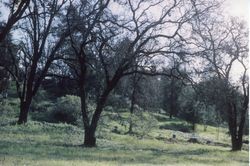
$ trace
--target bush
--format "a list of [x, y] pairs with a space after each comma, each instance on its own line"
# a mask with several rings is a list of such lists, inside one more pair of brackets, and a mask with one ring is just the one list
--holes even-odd
[[154, 116], [157, 120], [157, 121], [161, 122], [165, 122], [169, 120], [169, 118], [160, 114], [154, 114]]
[[4, 100], [0, 102], [0, 116], [5, 116], [14, 117], [18, 115], [19, 111], [19, 103], [18, 99], [16, 100], [4, 99]]
[[43, 112], [50, 111], [48, 110], [52, 107], [52, 103], [48, 100], [49, 96], [47, 92], [44, 90], [39, 90], [38, 93], [37, 93], [32, 101], [30, 108], [31, 111], [34, 112]]
[[58, 123], [59, 122], [67, 123], [76, 125], [81, 116], [81, 112], [80, 111], [81, 107], [80, 98], [77, 96], [70, 95], [66, 95], [66, 96], [58, 98], [56, 103], [52, 110], [51, 117], [52, 122]]
[[131, 116], [130, 116], [133, 128], [133, 132], [138, 135], [140, 136], [144, 136], [146, 135], [152, 130], [157, 127], [158, 121], [152, 115], [147, 112], [134, 112], [136, 113]]
[[38, 103], [37, 103], [34, 105], [32, 105], [32, 111], [37, 112], [46, 112], [50, 111], [53, 106], [53, 103], [49, 101], [42, 101]]
[[106, 105], [111, 106], [115, 109], [122, 108], [128, 108], [130, 104], [130, 103], [129, 99], [117, 94], [111, 94], [109, 97]]
[[107, 106], [104, 108], [106, 112], [114, 112], [114, 110], [112, 106]]
[[189, 133], [192, 132], [192, 126], [190, 124], [182, 123], [180, 124], [176, 123], [172, 122], [174, 123], [168, 123], [160, 126], [159, 129], [164, 129], [178, 131], [185, 132]]
[[2, 115], [8, 115], [13, 113], [14, 111], [10, 104], [9, 104], [5, 102], [1, 102], [0, 109], [0, 115], [4, 116]]

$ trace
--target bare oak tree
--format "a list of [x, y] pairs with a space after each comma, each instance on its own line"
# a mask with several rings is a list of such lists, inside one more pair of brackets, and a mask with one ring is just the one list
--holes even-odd
[[27, 16], [20, 22], [19, 27], [20, 41], [19, 46], [19, 50], [17, 54], [11, 56], [18, 56], [19, 62], [15, 64], [15, 70], [11, 72], [12, 77], [16, 83], [17, 92], [20, 99], [20, 113], [18, 123], [21, 124], [26, 123], [31, 102], [47, 73], [53, 61], [58, 58], [57, 53], [59, 49], [65, 38], [69, 35], [68, 31], [64, 29], [60, 32], [56, 32], [54, 28], [58, 28], [60, 22], [58, 18], [58, 15], [66, 2], [67, 1], [52, 0], [54, 1], [35, 1], [35, 0], [31, 2], [32, 5], [28, 6], [26, 14]]
[[[218, 100], [215, 101], [215, 105], [217, 105], [221, 111], [226, 114], [229, 130], [231, 137], [232, 147], [232, 151], [241, 150], [242, 146], [242, 141], [246, 115], [248, 110], [248, 100], [249, 96], [248, 92], [249, 86], [247, 73], [248, 67], [247, 69], [248, 39], [248, 33], [246, 24], [233, 18], [227, 22], [221, 22], [220, 20], [214, 19], [200, 20], [199, 18], [193, 27], [193, 38], [198, 48], [202, 50], [199, 56], [203, 66], [199, 66], [201, 72], [217, 78], [214, 84], [214, 94], [218, 91], [220, 92]], [[235, 76], [232, 70], [238, 62], [238, 67], [242, 68], [241, 77], [236, 84], [234, 80], [236, 76]]]
[[[98, 34], [93, 38], [96, 38], [94, 49], [92, 50], [86, 46], [86, 41], [91, 41], [92, 37], [90, 32], [84, 31], [90, 34], [87, 36], [83, 36], [83, 44], [77, 49], [76, 54], [80, 53], [86, 57], [83, 53], [89, 52], [96, 63], [90, 63], [92, 67], [102, 67], [100, 71], [104, 77], [104, 81], [101, 87], [100, 95], [98, 95], [95, 111], [94, 112], [92, 118], [88, 116], [86, 111], [82, 111], [85, 126], [89, 126], [85, 130], [85, 146], [91, 147], [96, 146], [96, 140], [95, 133], [102, 113], [109, 95], [123, 77], [132, 74], [136, 73], [152, 75], [156, 72], [157, 68], [153, 65], [156, 57], [162, 55], [166, 57], [171, 54], [176, 54], [180, 55], [181, 50], [175, 50], [171, 44], [171, 40], [176, 40], [181, 38], [179, 32], [184, 24], [190, 20], [196, 14], [200, 14], [193, 10], [191, 1], [187, 3], [181, 0], [174, 0], [165, 5], [165, 2], [161, 0], [157, 1], [144, 1], [140, 0], [136, 1], [126, 0], [128, 1], [117, 1], [124, 6], [127, 16], [126, 17], [119, 19], [114, 16], [110, 16], [110, 19], [104, 19], [98, 27]], [[151, 12], [156, 9], [160, 10], [160, 15], [154, 17]], [[138, 62], [137, 67], [134, 66], [135, 58]], [[87, 63], [83, 61], [79, 65], [83, 66]], [[167, 27], [169, 29], [165, 31], [161, 30]], [[95, 24], [95, 19], [90, 22]], [[101, 1], [101, 5], [106, 4]], [[159, 9], [159, 5], [164, 7]], [[73, 42], [72, 47], [74, 47], [75, 42]], [[91, 27], [92, 23], [87, 26]], [[97, 18], [95, 14], [93, 18]]]
[[84, 146], [95, 146], [95, 138], [92, 137], [93, 132], [89, 115], [87, 108], [86, 97], [87, 93], [86, 90], [87, 80], [88, 74], [93, 67], [95, 68], [97, 67], [92, 59], [96, 59], [99, 49], [101, 51], [105, 44], [98, 45], [97, 37], [99, 32], [98, 28], [103, 20], [105, 11], [110, 1], [109, 0], [99, 1], [90, 1], [85, 0], [81, 1], [71, 1], [67, 11], [66, 19], [67, 25], [70, 31], [70, 38], [66, 45], [66, 49], [69, 49], [71, 53], [67, 55], [63, 60], [73, 71], [78, 87], [79, 95], [81, 99], [81, 104], [82, 122], [83, 120], [85, 134], [84, 139]]

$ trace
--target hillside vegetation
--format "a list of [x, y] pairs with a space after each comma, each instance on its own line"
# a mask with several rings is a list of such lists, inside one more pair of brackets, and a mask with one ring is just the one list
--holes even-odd
[[[216, 127], [208, 126], [205, 132], [202, 125], [196, 125], [196, 133], [184, 132], [177, 130], [189, 129], [190, 125], [186, 122], [179, 119], [170, 119], [164, 115], [160, 114], [144, 113], [144, 116], [149, 116], [154, 124], [149, 121], [143, 123], [145, 124], [135, 126], [134, 134], [127, 134], [128, 127], [126, 123], [130, 114], [123, 112], [118, 115], [111, 112], [110, 111], [103, 115], [101, 123], [97, 133], [97, 147], [93, 148], [86, 148], [82, 146], [83, 144], [84, 133], [82, 127], [60, 123], [51, 123], [35, 121], [35, 113], [28, 123], [24, 125], [15, 125], [16, 119], [8, 117], [6, 114], [0, 117], [5, 121], [1, 121], [0, 134], [0, 165], [6, 166], [13, 165], [44, 165], [48, 166], [61, 165], [118, 165], [209, 165], [222, 165], [226, 166], [231, 165], [248, 165], [248, 146], [244, 144], [243, 150], [238, 152], [230, 152], [230, 137], [226, 134], [227, 130], [220, 127], [218, 140], [218, 131]], [[198, 139], [199, 143], [191, 143], [187, 141], [194, 137]]]

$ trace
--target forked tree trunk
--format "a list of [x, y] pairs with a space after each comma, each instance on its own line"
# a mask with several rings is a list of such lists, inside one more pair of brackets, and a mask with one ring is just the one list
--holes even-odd
[[95, 133], [97, 128], [98, 122], [100, 118], [101, 113], [103, 110], [105, 103], [110, 92], [110, 90], [106, 90], [101, 96], [97, 104], [96, 109], [92, 118], [91, 125], [89, 127], [85, 127], [84, 145], [86, 147], [95, 147], [96, 145], [96, 140]]
[[101, 108], [96, 108], [96, 110], [93, 116], [92, 119], [91, 125], [89, 127], [85, 127], [84, 143], [84, 146], [87, 147], [96, 147], [96, 139], [95, 134], [97, 127], [98, 122], [99, 120], [100, 114], [98, 115], [96, 111], [97, 111], [97, 110], [102, 111], [103, 107]]
[[108, 98], [108, 96], [110, 93], [114, 88], [117, 84], [121, 77], [121, 73], [119, 72], [117, 72], [115, 76], [113, 78], [107, 85], [107, 86], [98, 100], [96, 108], [94, 113], [92, 117], [91, 124], [89, 127], [85, 128], [84, 146], [87, 147], [95, 147], [96, 145], [96, 139], [95, 134], [100, 116], [105, 106], [105, 104]]

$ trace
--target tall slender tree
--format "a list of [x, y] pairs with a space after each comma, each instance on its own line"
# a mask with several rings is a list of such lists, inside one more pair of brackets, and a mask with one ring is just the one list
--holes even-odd
[[20, 59], [19, 63], [16, 63], [16, 70], [11, 73], [16, 83], [17, 92], [20, 99], [20, 113], [18, 123], [22, 124], [27, 122], [29, 108], [33, 98], [41, 84], [42, 80], [45, 78], [46, 74], [50, 67], [53, 61], [57, 59], [59, 55], [57, 53], [64, 40], [70, 33], [65, 29], [60, 32], [56, 32], [55, 28], [59, 27], [60, 22], [58, 17], [62, 9], [66, 2], [66, 0], [61, 1], [57, 0], [49, 1], [36, 1], [35, 0], [31, 1], [32, 5], [28, 6], [26, 16], [20, 23], [19, 27], [20, 41], [18, 55], [15, 55]]

